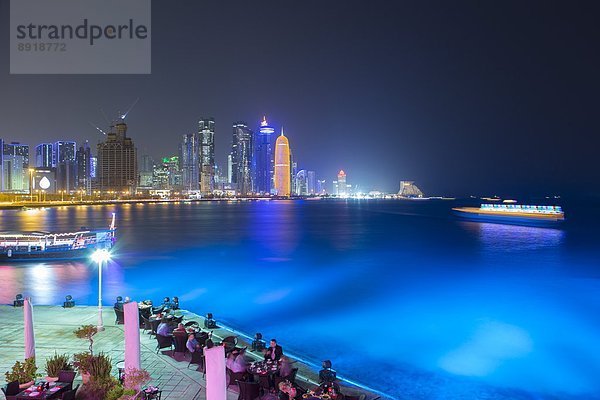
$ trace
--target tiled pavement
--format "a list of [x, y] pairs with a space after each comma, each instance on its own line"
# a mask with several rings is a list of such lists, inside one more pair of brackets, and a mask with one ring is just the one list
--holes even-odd
[[[43, 373], [45, 358], [53, 354], [54, 352], [72, 354], [87, 350], [87, 340], [76, 338], [73, 332], [77, 327], [86, 324], [97, 324], [97, 307], [76, 307], [68, 310], [58, 306], [34, 306], [34, 324], [36, 344], [36, 357], [38, 361], [38, 372]], [[148, 371], [152, 377], [151, 385], [160, 387], [163, 391], [163, 399], [168, 400], [183, 399], [181, 400], [205, 399], [205, 382], [200, 371], [193, 365], [187, 369], [189, 358], [184, 359], [182, 355], [176, 354], [177, 359], [173, 358], [170, 352], [155, 354], [156, 341], [140, 330], [142, 367]], [[4, 383], [4, 372], [10, 369], [16, 360], [22, 360], [24, 356], [23, 315], [22, 309], [8, 306], [0, 306], [0, 382]], [[103, 315], [106, 330], [94, 336], [94, 352], [107, 352], [115, 363], [124, 359], [124, 337], [123, 326], [114, 325], [114, 313], [111, 308], [104, 308]], [[237, 392], [230, 390], [228, 394], [228, 400], [237, 399]], [[116, 377], [117, 371], [114, 367], [112, 372]], [[76, 379], [76, 385], [80, 380], [79, 375]]]

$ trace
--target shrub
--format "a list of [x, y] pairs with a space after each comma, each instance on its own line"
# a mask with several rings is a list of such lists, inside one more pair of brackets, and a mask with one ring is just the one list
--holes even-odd
[[17, 381], [22, 384], [35, 380], [37, 376], [37, 367], [35, 363], [35, 357], [28, 358], [22, 363], [17, 360], [13, 366], [11, 371], [5, 373], [6, 381], [8, 382]]
[[46, 364], [45, 368], [46, 372], [49, 377], [57, 377], [61, 370], [69, 371], [73, 370], [73, 365], [69, 361], [69, 356], [66, 354], [57, 355], [56, 351], [54, 355], [46, 359]]
[[112, 361], [110, 357], [102, 352], [95, 356], [92, 356], [90, 362], [88, 371], [91, 377], [95, 377], [96, 379], [105, 380], [109, 378], [112, 367]]

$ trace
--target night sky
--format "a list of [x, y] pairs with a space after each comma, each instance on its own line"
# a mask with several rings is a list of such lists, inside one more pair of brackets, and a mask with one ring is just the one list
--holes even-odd
[[366, 190], [398, 191], [399, 180], [414, 180], [429, 195], [497, 194], [510, 196], [558, 194], [600, 194], [598, 156], [600, 149], [600, 27], [598, 2], [446, 1], [403, 2], [399, 1], [153, 1], [152, 6], [152, 75], [9, 75], [9, 0], [0, 0], [0, 137], [9, 141], [20, 141], [34, 146], [44, 141], [89, 139], [94, 145], [101, 137], [87, 121], [106, 127], [100, 108], [111, 116], [126, 109], [137, 97], [141, 99], [128, 118], [129, 132], [140, 152], [158, 156], [176, 153], [180, 135], [197, 130], [197, 118], [213, 116], [216, 120], [216, 152], [218, 165], [223, 166], [231, 144], [231, 124], [242, 119], [255, 129], [264, 113], [277, 129], [283, 124], [299, 168], [315, 170], [319, 178], [331, 182], [340, 168], [348, 173], [348, 182]]

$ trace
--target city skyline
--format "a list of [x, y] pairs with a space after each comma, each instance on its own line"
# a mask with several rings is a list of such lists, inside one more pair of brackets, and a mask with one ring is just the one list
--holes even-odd
[[[507, 195], [596, 194], [600, 173], [593, 162], [598, 144], [596, 111], [599, 83], [595, 71], [599, 62], [594, 39], [597, 32], [592, 3], [564, 9], [555, 5], [540, 8], [532, 4], [450, 4], [443, 2], [422, 4], [345, 2], [343, 6], [319, 2], [284, 4], [268, 1], [250, 4], [198, 4], [186, 1], [177, 4], [153, 3], [153, 14], [165, 16], [153, 22], [152, 31], [152, 75], [54, 75], [51, 80], [41, 75], [8, 75], [8, 57], [0, 63], [0, 135], [7, 140], [18, 140], [32, 144], [68, 140], [97, 142], [101, 137], [88, 123], [104, 126], [101, 108], [111, 117], [138, 97], [142, 98], [127, 118], [140, 153], [160, 155], [164, 140], [170, 141], [197, 130], [197, 120], [203, 116], [215, 117], [216, 165], [227, 166], [230, 123], [240, 120], [252, 125], [265, 114], [276, 128], [284, 124], [294, 141], [294, 157], [331, 180], [343, 168], [365, 190], [397, 191], [400, 180], [415, 180], [426, 193], [448, 195], [491, 194]], [[0, 24], [8, 26], [9, 2], [0, 1]], [[0, 51], [8, 53], [8, 37], [0, 38]], [[197, 24], [199, 15], [212, 16]], [[305, 21], [311, 21], [311, 30], [305, 29]]]

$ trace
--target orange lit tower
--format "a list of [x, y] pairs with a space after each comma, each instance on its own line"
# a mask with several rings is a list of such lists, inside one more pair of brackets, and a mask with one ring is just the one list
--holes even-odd
[[291, 178], [290, 161], [291, 159], [289, 142], [287, 138], [284, 134], [283, 128], [282, 126], [281, 134], [276, 141], [275, 152], [274, 183], [275, 193], [279, 196], [290, 196], [291, 192]]

